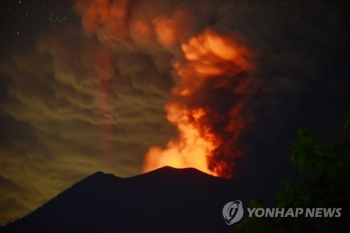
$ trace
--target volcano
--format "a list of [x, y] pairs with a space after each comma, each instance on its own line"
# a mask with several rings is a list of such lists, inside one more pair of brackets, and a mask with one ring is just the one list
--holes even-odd
[[235, 226], [226, 224], [222, 215], [222, 209], [227, 202], [241, 200], [246, 208], [250, 199], [254, 197], [254, 190], [249, 188], [244, 182], [232, 179], [217, 178], [192, 168], [179, 169], [164, 167], [145, 174], [128, 178], [120, 178], [110, 174], [98, 172], [82, 180], [66, 190], [27, 216], [1, 228], [0, 232], [13, 233], [42, 233], [59, 233], [82, 232], [87, 233], [92, 232], [96, 233], [123, 232], [235, 232]]

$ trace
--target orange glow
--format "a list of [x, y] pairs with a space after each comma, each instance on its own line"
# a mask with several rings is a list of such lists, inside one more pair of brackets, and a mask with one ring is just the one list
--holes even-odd
[[164, 151], [161, 147], [151, 147], [146, 156], [144, 170], [146, 172], [168, 165], [177, 168], [193, 167], [206, 173], [217, 176], [217, 174], [209, 170], [207, 166], [207, 160], [206, 155], [211, 154], [209, 153], [220, 145], [220, 141], [214, 135], [209, 132], [207, 134], [203, 135], [198, 128], [201, 118], [205, 116], [205, 113], [203, 109], [188, 110], [183, 108], [175, 103], [169, 103], [166, 107], [168, 114], [168, 119], [171, 123], [176, 124], [177, 128], [179, 131], [180, 135], [179, 139], [171, 140]]
[[183, 68], [179, 70], [179, 75], [183, 76], [187, 74], [195, 75], [197, 77], [215, 77], [219, 75], [234, 75], [240, 72], [253, 69], [252, 65], [247, 61], [247, 57], [251, 56], [249, 51], [244, 46], [236, 44], [236, 43], [228, 38], [214, 34], [211, 31], [207, 30], [203, 34], [192, 38], [181, 46], [188, 63]]
[[158, 39], [163, 45], [168, 46], [170, 46], [176, 43], [177, 38], [176, 37], [176, 33], [174, 25], [175, 23], [172, 19], [168, 19], [164, 17], [160, 17], [154, 20], [155, 30]]
[[188, 21], [191, 16], [186, 11], [180, 10], [175, 12], [170, 16], [172, 17], [166, 16], [160, 16], [154, 19], [153, 22], [155, 33], [158, 40], [165, 48], [173, 46], [180, 41], [182, 37], [186, 34], [186, 27], [181, 27], [181, 25], [191, 24]]
[[[167, 104], [165, 108], [169, 122], [176, 126], [178, 133], [178, 137], [169, 141], [166, 148], [156, 147], [151, 147], [146, 155], [143, 168], [144, 173], [165, 166], [171, 166], [177, 168], [193, 167], [206, 173], [216, 176], [230, 177], [232, 175], [231, 166], [222, 161], [215, 162], [215, 166], [210, 165], [214, 159], [218, 152], [226, 156], [238, 157], [242, 154], [236, 149], [230, 148], [239, 137], [244, 127], [244, 123], [243, 119], [239, 117], [242, 111], [242, 105], [234, 105], [227, 113], [227, 122], [223, 134], [230, 134], [229, 139], [225, 142], [225, 137], [215, 130], [213, 124], [209, 119], [212, 114], [216, 111], [209, 106], [192, 106], [188, 103], [197, 103], [196, 98], [205, 92], [208, 87], [204, 87], [208, 80], [216, 79], [215, 85], [209, 88], [225, 88], [227, 77], [236, 78], [237, 74], [246, 71], [252, 70], [253, 67], [247, 59], [250, 55], [249, 51], [244, 46], [236, 44], [231, 38], [216, 34], [211, 31], [207, 30], [201, 34], [191, 38], [186, 42], [181, 45], [184, 58], [180, 59], [174, 63], [174, 67], [178, 74], [179, 78], [177, 85], [172, 92], [174, 99]], [[233, 94], [243, 94], [249, 86], [245, 82], [229, 90]], [[170, 38], [167, 33], [163, 36]]]
[[[165, 4], [170, 10], [164, 10], [159, 7], [153, 8], [146, 4], [125, 0], [112, 1], [106, 0], [98, 0], [84, 1], [77, 1], [76, 10], [82, 17], [82, 21], [85, 32], [90, 35], [96, 35], [100, 43], [114, 51], [129, 52], [142, 55], [147, 55], [157, 63], [164, 53], [170, 53], [173, 57], [174, 78], [177, 82], [171, 93], [171, 97], [165, 108], [169, 122], [177, 128], [177, 136], [168, 142], [166, 148], [156, 147], [151, 147], [145, 157], [143, 171], [147, 172], [165, 166], [171, 166], [179, 168], [193, 167], [212, 175], [224, 177], [232, 176], [237, 159], [242, 155], [239, 142], [242, 134], [247, 125], [251, 121], [250, 108], [245, 107], [250, 103], [250, 97], [256, 89], [256, 84], [252, 74], [254, 67], [251, 61], [252, 54], [236, 35], [219, 33], [209, 28], [198, 32], [203, 25], [196, 25], [198, 15], [181, 7], [173, 8], [173, 4]], [[111, 93], [108, 83], [109, 76], [102, 72], [103, 66], [108, 63], [103, 54], [96, 57], [100, 59], [97, 75], [100, 85], [100, 100], [103, 118], [107, 125], [111, 106], [107, 93]]]
[[135, 20], [132, 24], [131, 30], [132, 38], [135, 42], [141, 45], [146, 45], [144, 46], [151, 45], [155, 42], [153, 30], [150, 25], [146, 22], [142, 20]]
[[74, 8], [82, 17], [82, 24], [84, 28], [85, 33], [89, 35], [93, 35], [94, 33], [99, 34], [101, 29], [103, 28], [102, 32], [106, 35], [113, 34], [120, 36], [125, 34], [126, 29], [127, 7], [129, 3], [129, 0], [122, 0], [114, 1], [113, 3], [109, 0], [95, 0], [91, 1], [76, 1]]

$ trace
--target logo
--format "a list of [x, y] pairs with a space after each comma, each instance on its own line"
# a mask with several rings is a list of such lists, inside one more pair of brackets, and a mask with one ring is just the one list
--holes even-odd
[[243, 216], [244, 213], [243, 206], [242, 202], [239, 200], [235, 200], [237, 201], [228, 202], [223, 208], [222, 213], [224, 218], [227, 225], [231, 225], [241, 220]]
[[[249, 218], [254, 217], [260, 218], [261, 217], [274, 217], [293, 218], [297, 217], [314, 218], [314, 217], [319, 218], [338, 218], [342, 216], [342, 208], [247, 208]], [[224, 218], [227, 225], [231, 225], [239, 221], [243, 218], [244, 213], [243, 206], [242, 202], [240, 200], [236, 200], [231, 202], [226, 203], [222, 210], [222, 214]]]
[[299, 208], [256, 208], [250, 209], [252, 208], [247, 208], [249, 214], [249, 218], [254, 216], [259, 218], [262, 217], [281, 217], [288, 218], [293, 217], [291, 218], [298, 217], [318, 217], [316, 218], [325, 217], [341, 217], [341, 214], [342, 208], [305, 208], [307, 209]]

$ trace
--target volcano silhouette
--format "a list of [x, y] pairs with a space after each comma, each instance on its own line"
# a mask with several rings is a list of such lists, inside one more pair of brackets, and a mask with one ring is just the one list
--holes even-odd
[[249, 190], [247, 185], [236, 180], [219, 178], [208, 175], [192, 168], [180, 169], [166, 167], [141, 175], [129, 178], [120, 178], [113, 175], [98, 172], [82, 180], [66, 190], [27, 216], [1, 228], [0, 232], [13, 233], [76, 233], [145, 232], [235, 232], [235, 226], [230, 226], [226, 224], [222, 214], [222, 209], [228, 201], [241, 200], [246, 206], [248, 200], [254, 197], [254, 190]]

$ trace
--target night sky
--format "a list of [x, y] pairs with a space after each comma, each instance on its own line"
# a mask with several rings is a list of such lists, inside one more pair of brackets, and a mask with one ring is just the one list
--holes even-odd
[[[74, 1], [42, 0], [27, 0], [17, 1], [5, 0], [1, 2], [0, 113], [0, 225], [26, 215], [76, 182], [97, 171], [101, 171], [124, 177], [141, 174], [144, 157], [150, 147], [155, 146], [165, 147], [176, 134], [176, 128], [168, 122], [164, 106], [171, 100], [185, 102], [187, 107], [202, 106], [217, 110], [218, 114], [207, 119], [217, 132], [226, 128], [212, 119], [239, 105], [239, 110], [232, 121], [242, 123], [241, 132], [233, 143], [243, 155], [240, 159], [225, 157], [222, 161], [235, 163], [233, 177], [247, 181], [247, 186], [265, 182], [267, 189], [260, 192], [272, 192], [280, 190], [285, 179], [298, 177], [297, 167], [288, 160], [298, 128], [308, 128], [323, 140], [328, 141], [343, 135], [342, 126], [350, 112], [350, 44], [349, 12], [345, 1], [271, 1], [260, 3], [255, 1], [139, 0], [78, 0]], [[215, 80], [201, 87], [195, 97], [190, 100], [175, 97], [173, 88], [183, 81], [174, 74], [176, 61], [186, 64], [180, 45], [207, 30], [237, 41], [251, 52], [245, 59], [254, 66], [244, 79], [235, 74], [242, 94], [228, 97], [212, 88], [218, 85]], [[230, 136], [225, 135], [225, 140], [231, 141]]]

